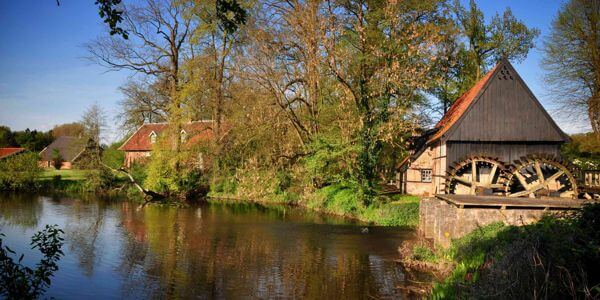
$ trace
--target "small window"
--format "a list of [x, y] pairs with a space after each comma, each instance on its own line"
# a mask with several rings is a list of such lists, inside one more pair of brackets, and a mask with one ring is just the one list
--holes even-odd
[[150, 139], [152, 144], [154, 144], [156, 141], [157, 136], [155, 132], [154, 131], [150, 133]]
[[187, 134], [185, 130], [181, 130], [180, 134], [181, 142], [182, 143], [186, 143], [187, 139]]
[[421, 172], [421, 181], [424, 182], [431, 182], [432, 180], [432, 170], [430, 169], [422, 169]]

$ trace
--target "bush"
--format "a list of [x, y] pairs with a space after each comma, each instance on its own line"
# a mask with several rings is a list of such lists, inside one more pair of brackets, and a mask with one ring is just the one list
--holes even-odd
[[0, 160], [0, 180], [0, 190], [10, 190], [12, 191], [32, 189], [36, 184], [36, 180], [41, 174], [42, 170], [38, 165], [39, 156], [34, 153], [24, 153], [9, 157], [3, 160]]
[[36, 265], [36, 269], [34, 270], [21, 264], [24, 256], [22, 254], [16, 262], [11, 256], [17, 254], [7, 246], [3, 244], [2, 238], [4, 235], [0, 233], [0, 297], [12, 299], [35, 299], [42, 295], [51, 283], [51, 278], [58, 269], [57, 261], [64, 255], [61, 250], [64, 240], [61, 235], [65, 233], [55, 225], [53, 226], [46, 225], [45, 229], [35, 234], [32, 238], [31, 244], [33, 249], [38, 249], [43, 255], [42, 260]]
[[116, 150], [120, 147], [121, 143], [114, 143], [102, 151], [102, 162], [108, 166], [114, 169], [118, 169], [123, 166], [125, 155], [124, 151]]

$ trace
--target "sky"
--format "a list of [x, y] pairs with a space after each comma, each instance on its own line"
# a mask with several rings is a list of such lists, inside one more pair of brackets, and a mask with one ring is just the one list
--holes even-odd
[[[46, 131], [58, 124], [78, 121], [86, 108], [96, 103], [107, 111], [111, 126], [105, 140], [114, 141], [123, 135], [115, 119], [118, 113], [118, 102], [123, 98], [118, 89], [133, 74], [127, 71], [111, 72], [86, 60], [87, 53], [82, 45], [105, 33], [105, 27], [100, 18], [93, 0], [60, 0], [60, 6], [53, 0], [0, 0], [0, 108], [0, 125], [5, 125], [14, 130], [35, 129]], [[590, 131], [584, 117], [567, 119], [560, 117], [549, 98], [548, 89], [544, 86], [541, 65], [542, 54], [540, 49], [543, 36], [549, 35], [551, 23], [563, 2], [559, 0], [476, 0], [477, 3], [488, 19], [510, 7], [514, 15], [528, 26], [541, 29], [541, 37], [536, 42], [537, 48], [532, 50], [523, 62], [515, 64], [515, 68], [541, 102], [565, 132], [572, 133]], [[460, 0], [467, 4], [469, 0]]]

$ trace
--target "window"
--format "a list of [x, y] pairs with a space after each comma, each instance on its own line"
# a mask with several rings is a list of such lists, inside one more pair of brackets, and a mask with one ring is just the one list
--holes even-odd
[[187, 134], [185, 130], [181, 130], [180, 135], [181, 143], [186, 143], [187, 139]]
[[156, 141], [157, 136], [155, 132], [153, 130], [150, 134], [150, 139], [152, 144], [154, 144]]
[[432, 170], [430, 169], [421, 169], [421, 181], [424, 182], [431, 182], [432, 180]]

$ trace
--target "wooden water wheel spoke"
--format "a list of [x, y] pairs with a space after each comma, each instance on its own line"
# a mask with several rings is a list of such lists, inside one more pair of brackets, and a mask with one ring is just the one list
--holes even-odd
[[520, 172], [516, 172], [514, 175], [517, 177], [520, 183], [523, 187], [527, 188], [529, 185], [524, 177]]
[[548, 183], [556, 180], [565, 173], [563, 170], [560, 170], [560, 171], [554, 174], [548, 178], [549, 179], [544, 180], [544, 184], [546, 184]]
[[465, 194], [474, 195], [478, 193], [483, 193], [484, 190], [502, 190], [504, 187], [504, 178], [497, 173], [506, 171], [503, 165], [500, 161], [492, 158], [479, 156], [472, 156], [454, 165], [448, 174], [446, 184], [446, 193], [455, 194]]
[[458, 182], [464, 185], [471, 187], [473, 184], [474, 183], [470, 180], [465, 178], [459, 177], [455, 177], [454, 179]]
[[492, 170], [490, 172], [489, 179], [488, 177], [488, 182], [487, 182], [490, 187], [493, 186], [492, 181], [493, 181], [497, 171], [498, 167], [498, 165], [493, 165]]
[[558, 194], [561, 197], [573, 197], [577, 196], [577, 183], [567, 164], [560, 161], [547, 155], [532, 156], [515, 161], [515, 165], [510, 168], [511, 170], [506, 185], [505, 192], [510, 197], [537, 196], [546, 196]]
[[526, 196], [532, 193], [534, 191], [527, 190], [526, 190], [519, 192], [510, 194], [507, 196], [512, 197], [521, 197]]
[[534, 166], [539, 180], [543, 182], [544, 181], [545, 181], [543, 173], [541, 169], [539, 161], [536, 161]]

